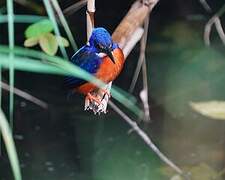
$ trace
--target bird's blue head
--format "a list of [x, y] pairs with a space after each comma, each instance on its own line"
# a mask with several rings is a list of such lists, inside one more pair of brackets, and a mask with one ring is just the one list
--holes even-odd
[[90, 38], [89, 41], [90, 46], [95, 48], [96, 53], [104, 53], [109, 56], [110, 59], [115, 63], [112, 53], [112, 52], [116, 47], [117, 49], [117, 45], [113, 42], [111, 37], [109, 33], [105, 28], [99, 27], [98, 28], [94, 28], [93, 30]]

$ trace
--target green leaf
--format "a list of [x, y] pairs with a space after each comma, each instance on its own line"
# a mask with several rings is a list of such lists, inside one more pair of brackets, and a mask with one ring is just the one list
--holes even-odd
[[190, 102], [190, 105], [194, 110], [203, 115], [213, 119], [224, 120], [225, 120], [225, 101], [208, 101], [206, 102]]
[[32, 47], [38, 44], [39, 38], [37, 37], [31, 37], [33, 38], [29, 38], [25, 40], [24, 45], [26, 47]]
[[10, 163], [14, 174], [15, 180], [22, 180], [21, 174], [18, 157], [17, 155], [16, 148], [15, 144], [13, 140], [12, 132], [9, 125], [8, 121], [5, 116], [1, 108], [0, 111], [0, 131], [2, 134], [3, 139], [5, 143], [6, 150], [8, 154]]
[[[29, 49], [16, 47], [13, 52], [17, 55], [14, 57], [13, 64], [15, 68], [16, 69], [22, 71], [26, 71], [38, 73], [43, 73], [63, 75], [69, 75], [77, 77], [93, 83], [100, 87], [104, 86], [105, 84], [98, 79], [96, 79], [96, 78], [79, 67], [66, 60], [56, 56], [49, 56], [41, 52]], [[120, 93], [123, 92], [122, 89], [119, 93], [117, 87], [116, 90], [114, 85], [111, 90], [111, 93], [115, 100], [116, 100], [122, 104], [131, 111], [136, 114], [139, 118], [143, 118], [144, 114], [142, 110], [132, 101], [131, 100], [131, 96], [127, 97], [122, 94], [128, 94], [126, 93]], [[10, 52], [9, 47], [0, 45], [0, 65], [5, 68], [9, 68], [9, 64], [8, 61], [9, 57], [8, 53]], [[45, 62], [41, 61], [43, 59], [47, 60]], [[28, 57], [32, 57], [33, 58], [28, 58]], [[25, 57], [22, 56], [27, 56]]]
[[60, 36], [56, 36], [57, 41], [60, 46], [62, 42], [62, 46], [67, 47], [69, 46], [69, 41], [65, 38]]
[[39, 44], [40, 44], [42, 50], [47, 54], [52, 56], [55, 55], [58, 49], [58, 43], [55, 36], [51, 33], [47, 33], [47, 34], [42, 35], [39, 40]]
[[48, 33], [52, 31], [53, 30], [53, 26], [51, 21], [47, 19], [43, 20], [42, 20], [29, 26], [26, 30], [25, 33], [26, 38], [37, 37], [46, 33]]

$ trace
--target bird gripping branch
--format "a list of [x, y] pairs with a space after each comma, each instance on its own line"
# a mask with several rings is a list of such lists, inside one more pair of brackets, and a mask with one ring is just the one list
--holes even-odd
[[[115, 80], [120, 73], [123, 67], [125, 59], [122, 51], [117, 44], [113, 42], [111, 37], [107, 30], [101, 27], [97, 28], [94, 28], [87, 44], [82, 47], [72, 56], [71, 61], [74, 64], [78, 66], [84, 70], [88, 72], [100, 80], [107, 84]], [[101, 89], [94, 84], [81, 79], [70, 76], [66, 78], [66, 84], [72, 92], [73, 91], [78, 92], [84, 94], [89, 102], [93, 103], [97, 106], [104, 106], [102, 103], [105, 97], [109, 98], [110, 96], [106, 89]], [[104, 94], [103, 98], [93, 95], [94, 92], [99, 93], [100, 89]], [[89, 106], [87, 105], [84, 110], [89, 109]], [[106, 113], [106, 109], [104, 108], [101, 110]]]

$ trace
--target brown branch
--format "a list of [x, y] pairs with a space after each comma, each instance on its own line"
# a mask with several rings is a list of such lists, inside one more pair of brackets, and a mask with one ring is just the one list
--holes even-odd
[[[31, 95], [26, 92], [23, 91], [19, 89], [14, 87], [13, 89], [13, 93], [16, 95], [21, 97], [39, 106], [45, 109], [49, 108], [48, 107], [48, 104], [45, 102]], [[1, 82], [0, 81], [2, 89], [7, 90], [5, 91], [10, 91], [10, 87], [7, 83]]]
[[87, 3], [87, 4], [86, 19], [87, 17], [86, 21], [87, 25], [87, 41], [88, 41], [91, 35], [92, 31], [94, 27], [94, 22], [95, 6], [95, 0], [88, 0]]
[[146, 18], [151, 12], [154, 7], [158, 2], [160, 0], [137, 0], [132, 6], [125, 17], [123, 19], [114, 32], [112, 36], [113, 40], [118, 43], [121, 48], [123, 49], [129, 40], [132, 36], [136, 29], [143, 25], [144, 21]]
[[[114, 42], [118, 43], [121, 49], [125, 52], [126, 52], [125, 57], [127, 57], [129, 52], [133, 48], [136, 43], [133, 43], [130, 47], [131, 40], [135, 39], [139, 41], [141, 37], [141, 36], [138, 35], [142, 32], [138, 31], [143, 24], [145, 19], [148, 17], [152, 10], [159, 0], [137, 0], [131, 7], [127, 14], [123, 19], [114, 32], [112, 36]], [[106, 108], [108, 101], [109, 97], [104, 95], [101, 91], [96, 92], [91, 93], [98, 98], [103, 99], [101, 105], [98, 105], [94, 102], [89, 102], [85, 101], [85, 109], [92, 110], [95, 114], [103, 112], [106, 113]], [[103, 87], [104, 89], [109, 90], [107, 94], [110, 94], [111, 82], [105, 87]], [[129, 47], [128, 51], [127, 47]], [[139, 39], [135, 38], [138, 37]], [[102, 97], [104, 96], [105, 98]]]

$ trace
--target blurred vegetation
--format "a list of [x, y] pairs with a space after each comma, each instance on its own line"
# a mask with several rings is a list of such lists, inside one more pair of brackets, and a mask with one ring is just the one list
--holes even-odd
[[[215, 29], [212, 30], [211, 39], [211, 47], [206, 47], [203, 38], [204, 26], [216, 10], [209, 14], [192, 15], [185, 19], [174, 20], [161, 26], [159, 31], [153, 33], [154, 37], [150, 36], [150, 45], [147, 49], [147, 56], [149, 73], [150, 95], [154, 103], [152, 104], [153, 120], [157, 120], [160, 128], [147, 129], [149, 134], [155, 138], [163, 151], [170, 153], [171, 157], [179, 162], [185, 171], [190, 172], [193, 180], [223, 179], [224, 175], [224, 121], [213, 121], [218, 118], [218, 114], [224, 120], [224, 108], [218, 112], [215, 119], [213, 108], [217, 110], [221, 107], [210, 106], [211, 101], [224, 101], [225, 77], [225, 58], [224, 47]], [[0, 45], [0, 60], [1, 71], [4, 71], [2, 79], [7, 79], [6, 70], [11, 68], [11, 87], [18, 74], [14, 75], [14, 70], [36, 73], [64, 75], [73, 75], [103, 85], [91, 76], [80, 69], [71, 65], [67, 60], [68, 52], [73, 51], [69, 44], [76, 50], [76, 45], [71, 38], [66, 24], [61, 22], [53, 11], [55, 7], [45, 0], [45, 6], [39, 1], [28, 0], [26, 4], [22, 4], [16, 1], [18, 9], [14, 8], [19, 14], [7, 14], [7, 6], [4, 0], [0, 2], [0, 27], [6, 28], [10, 18], [15, 27], [9, 26], [8, 31], [12, 32], [18, 24], [24, 26], [25, 32], [9, 34], [9, 38], [14, 39], [17, 45], [17, 39], [24, 39], [24, 47], [32, 47], [39, 44], [41, 46], [33, 49], [22, 48], [23, 44], [10, 50], [7, 43]], [[81, 163], [84, 170], [78, 177], [82, 179], [106, 180], [117, 179], [143, 180], [148, 179], [161, 179], [181, 180], [182, 178], [167, 167], [162, 166], [157, 157], [146, 149], [135, 135], [127, 136], [127, 127], [118, 121], [118, 117], [110, 116], [108, 122], [89, 121], [90, 116], [78, 115], [73, 108], [67, 110], [78, 119], [74, 124], [78, 125], [77, 133], [82, 139], [77, 139], [81, 151], [80, 156], [85, 157]], [[7, 137], [6, 146], [15, 179], [20, 180], [19, 165], [15, 148], [13, 144], [12, 134], [4, 115], [1, 110], [0, 125], [3, 137]], [[138, 117], [143, 113], [137, 105], [137, 99], [120, 89], [113, 88], [112, 95]], [[187, 12], [187, 7], [182, 2], [182, 7], [177, 5], [181, 2], [176, 1], [176, 5], [181, 9], [176, 13]], [[20, 15], [20, 5], [31, 12], [31, 15]], [[194, 108], [197, 112], [193, 111], [191, 103], [205, 103], [200, 108]], [[219, 9], [222, 5], [223, 1], [219, 1], [212, 4]], [[6, 42], [7, 37], [0, 37], [0, 41]], [[161, 19], [161, 15], [154, 15], [157, 20]], [[88, 143], [93, 141], [93, 147]], [[13, 60], [9, 65], [9, 58]], [[58, 3], [67, 4], [67, 1]], [[225, 20], [223, 15], [220, 20]], [[44, 10], [46, 5], [48, 11]], [[58, 57], [62, 54], [64, 58]], [[62, 32], [63, 37], [58, 33]], [[131, 73], [130, 69], [126, 72]], [[160, 10], [160, 6], [156, 10]]]

